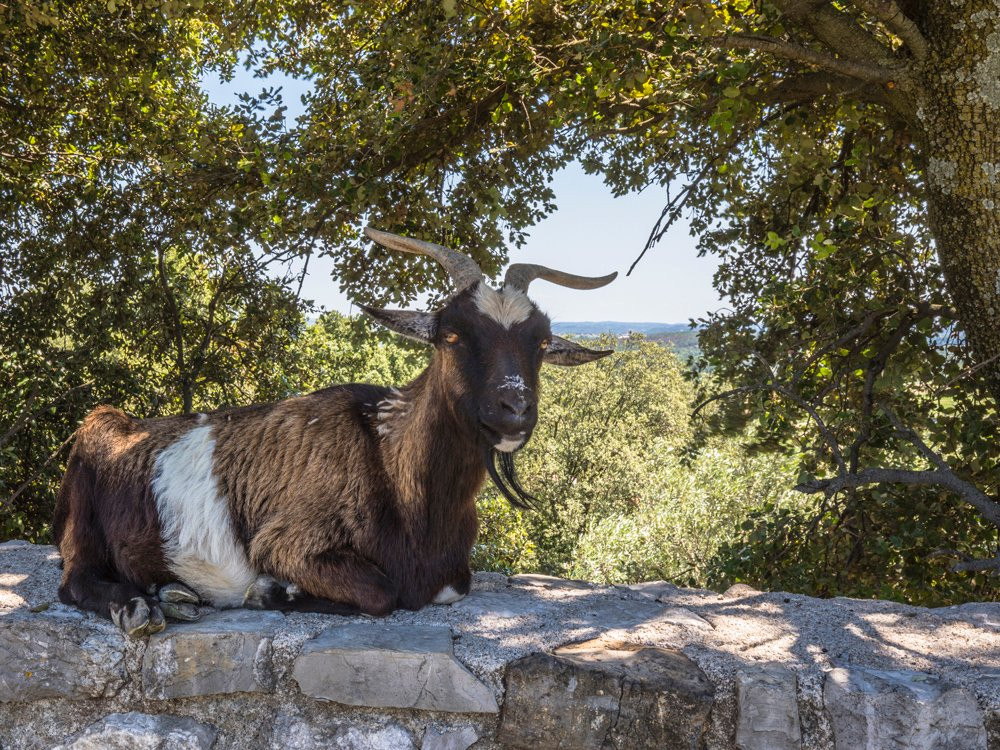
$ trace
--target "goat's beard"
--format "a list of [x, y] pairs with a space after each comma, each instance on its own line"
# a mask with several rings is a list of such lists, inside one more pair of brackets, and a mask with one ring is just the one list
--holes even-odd
[[511, 505], [523, 510], [536, 510], [537, 499], [525, 491], [521, 485], [516, 472], [513, 452], [499, 452], [491, 446], [487, 446], [486, 451], [486, 467], [492, 482]]

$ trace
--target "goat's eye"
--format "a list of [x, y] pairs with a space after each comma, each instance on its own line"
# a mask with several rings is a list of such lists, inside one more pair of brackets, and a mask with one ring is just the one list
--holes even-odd
[[444, 339], [448, 344], [456, 344], [459, 340], [459, 334], [452, 332], [448, 332], [450, 333], [445, 334]]
[[550, 344], [549, 340], [545, 339], [540, 342], [539, 347], [542, 351], [548, 348]]

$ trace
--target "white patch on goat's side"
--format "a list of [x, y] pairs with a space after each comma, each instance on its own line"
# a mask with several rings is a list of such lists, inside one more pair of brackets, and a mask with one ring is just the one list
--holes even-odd
[[467, 595], [458, 593], [452, 586], [447, 585], [436, 594], [432, 601], [433, 604], [451, 604], [464, 598]]
[[512, 452], [521, 446], [526, 441], [522, 433], [521, 435], [510, 437], [505, 436], [500, 442], [494, 445], [494, 447], [497, 451], [507, 453]]
[[241, 606], [245, 590], [255, 581], [257, 575], [248, 562], [245, 551], [236, 538], [228, 505], [218, 488], [218, 483], [213, 473], [213, 456], [215, 445], [211, 426], [195, 427], [162, 451], [156, 458], [152, 488], [161, 525], [165, 554], [170, 570], [184, 583], [196, 591], [202, 599], [218, 606]]
[[530, 389], [520, 375], [507, 375], [504, 380], [496, 389], [500, 390], [530, 391]]
[[476, 288], [473, 298], [478, 311], [508, 329], [516, 324], [527, 320], [534, 310], [534, 305], [523, 292], [513, 289], [495, 290], [484, 282], [480, 282]]
[[319, 417], [315, 417], [307, 422], [307, 426], [311, 425], [319, 421]]
[[405, 417], [407, 410], [408, 404], [403, 394], [396, 388], [391, 388], [388, 396], [377, 405], [378, 413], [378, 422], [377, 431], [379, 435], [387, 436], [392, 433], [393, 424], [395, 420]]

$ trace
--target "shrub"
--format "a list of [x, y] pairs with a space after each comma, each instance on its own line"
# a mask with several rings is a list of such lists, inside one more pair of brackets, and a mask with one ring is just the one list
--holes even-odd
[[795, 463], [793, 459], [770, 455], [749, 455], [736, 440], [720, 441], [703, 449], [688, 466], [675, 460], [647, 486], [645, 501], [631, 514], [612, 514], [590, 524], [580, 538], [568, 571], [574, 577], [604, 582], [624, 583], [653, 579], [664, 579], [687, 585], [706, 586], [707, 575], [719, 548], [737, 539], [745, 522], [753, 513], [769, 513], [801, 506], [805, 500], [789, 489], [795, 476]]
[[620, 346], [617, 354], [587, 367], [543, 369], [540, 419], [532, 440], [516, 459], [524, 486], [539, 497], [539, 512], [523, 514], [508, 507], [489, 484], [480, 496], [481, 532], [472, 560], [477, 567], [516, 572], [536, 571], [613, 582], [664, 578], [704, 585], [706, 567], [721, 545], [732, 541], [749, 514], [768, 503], [780, 508], [795, 502], [788, 490], [794, 478], [791, 459], [748, 455], [736, 439], [714, 441], [687, 464], [683, 452], [692, 435], [690, 414], [693, 390], [673, 352], [637, 336], [622, 342], [604, 338], [596, 346]]

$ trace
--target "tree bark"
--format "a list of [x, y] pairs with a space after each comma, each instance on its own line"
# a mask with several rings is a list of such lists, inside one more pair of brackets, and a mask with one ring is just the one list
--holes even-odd
[[950, 292], [974, 359], [981, 365], [991, 391], [1000, 404], [1000, 6], [991, 0], [957, 3], [947, 0], [931, 2], [927, 15], [931, 45], [923, 70], [923, 86], [918, 96], [917, 120], [925, 142], [929, 219]]

